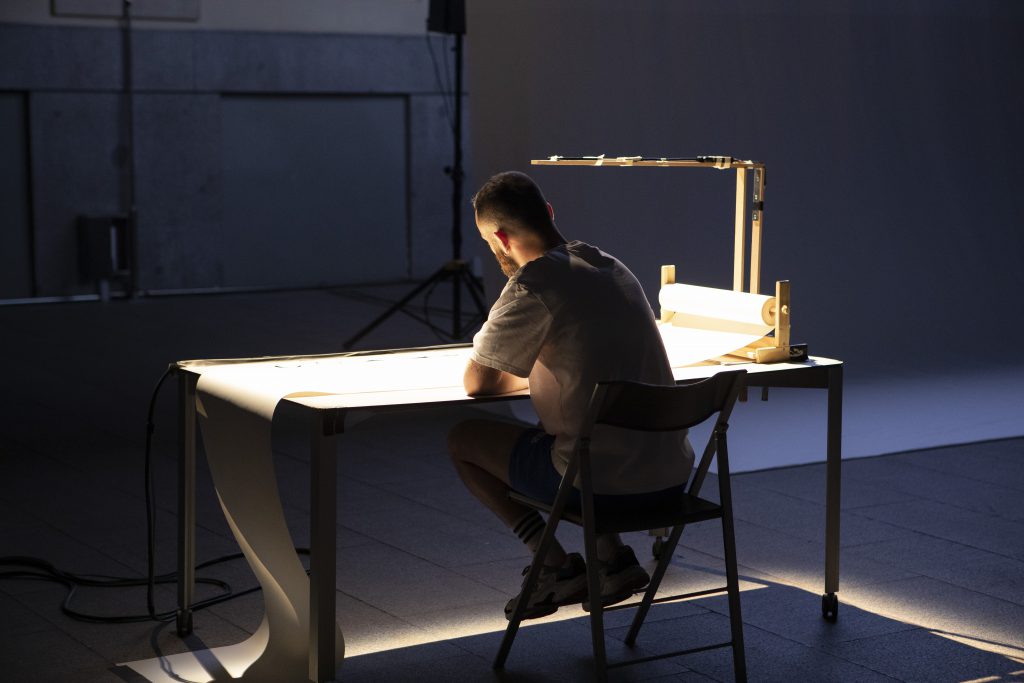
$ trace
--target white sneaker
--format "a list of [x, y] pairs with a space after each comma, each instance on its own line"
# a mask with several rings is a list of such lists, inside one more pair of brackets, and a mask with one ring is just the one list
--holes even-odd
[[[628, 599], [638, 591], [646, 587], [650, 581], [650, 577], [645, 569], [639, 563], [631, 546], [621, 546], [616, 551], [615, 555], [611, 561], [607, 562], [598, 561], [598, 571], [601, 589], [602, 605], [606, 607]], [[591, 606], [589, 600], [584, 600], [583, 609], [588, 612]]]
[[[554, 613], [559, 606], [578, 603], [587, 596], [587, 582], [586, 565], [580, 553], [567, 554], [567, 559], [563, 566], [558, 568], [543, 566], [533, 593], [530, 597], [523, 619], [539, 618]], [[506, 618], [510, 619], [522, 594], [522, 590], [519, 595], [509, 600], [504, 609]], [[528, 565], [523, 571], [524, 583], [532, 565]]]

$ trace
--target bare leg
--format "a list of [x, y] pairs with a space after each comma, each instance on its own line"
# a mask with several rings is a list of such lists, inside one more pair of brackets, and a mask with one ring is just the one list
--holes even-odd
[[[513, 448], [524, 430], [522, 426], [501, 421], [475, 419], [460, 423], [450, 432], [448, 440], [449, 449], [455, 469], [471, 493], [500, 518], [510, 529], [514, 529], [526, 517], [535, 514], [533, 510], [509, 499], [508, 494], [511, 489], [509, 478], [509, 465]], [[551, 566], [561, 566], [566, 558], [564, 550], [556, 539], [544, 559], [544, 564]], [[540, 534], [526, 542], [535, 553]]]

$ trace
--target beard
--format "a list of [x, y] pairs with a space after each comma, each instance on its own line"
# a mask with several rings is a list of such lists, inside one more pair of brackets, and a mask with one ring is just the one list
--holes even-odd
[[520, 266], [507, 254], [502, 251], [495, 251], [494, 254], [500, 268], [505, 275], [510, 278], [519, 270]]

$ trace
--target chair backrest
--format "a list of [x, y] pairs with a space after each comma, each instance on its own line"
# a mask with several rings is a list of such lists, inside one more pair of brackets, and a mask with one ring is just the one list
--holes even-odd
[[718, 373], [706, 379], [672, 386], [655, 385], [626, 381], [598, 382], [592, 396], [588, 424], [602, 424], [640, 431], [670, 431], [686, 429], [701, 423], [716, 413], [720, 414], [719, 420], [727, 420], [740, 389], [745, 369]]

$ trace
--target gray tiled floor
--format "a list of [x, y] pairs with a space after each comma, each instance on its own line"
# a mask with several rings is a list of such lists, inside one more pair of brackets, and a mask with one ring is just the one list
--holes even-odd
[[[847, 461], [844, 465], [841, 612], [836, 625], [821, 620], [824, 466], [820, 464], [739, 474], [734, 478], [747, 659], [751, 681], [1024, 681], [1024, 438]], [[148, 393], [167, 362], [180, 358], [328, 352], [379, 309], [364, 301], [326, 292], [287, 293], [0, 309], [0, 352], [7, 361], [0, 425], [0, 554], [42, 556], [67, 571], [139, 576], [145, 569], [141, 450]], [[588, 621], [577, 607], [523, 627], [503, 676], [488, 666], [504, 624], [502, 605], [518, 588], [519, 570], [529, 559], [521, 546], [465, 492], [446, 460], [443, 437], [450, 426], [480, 409], [416, 411], [367, 419], [344, 435], [341, 446], [337, 606], [347, 643], [344, 681], [580, 680], [590, 677]], [[53, 584], [0, 580], [0, 681], [136, 681], [117, 662], [239, 642], [256, 628], [262, 615], [262, 597], [254, 593], [197, 613], [195, 638], [183, 643], [166, 624], [80, 624], [59, 613], [62, 590]], [[727, 634], [726, 600], [714, 597], [654, 609], [634, 653], [654, 653]], [[173, 568], [175, 523], [174, 412], [169, 387], [159, 399], [154, 463], [160, 572]], [[307, 541], [306, 457], [299, 434], [285, 424], [274, 434], [279, 481], [290, 528], [300, 546]], [[666, 584], [702, 588], [721, 583], [721, 541], [715, 524], [687, 530]], [[713, 681], [732, 680], [729, 651], [716, 651], [619, 671], [613, 680]], [[204, 470], [200, 472], [199, 555], [204, 559], [236, 551]], [[144, 612], [144, 590], [81, 590], [74, 605], [103, 614]], [[370, 348], [435, 343], [419, 326], [398, 317], [365, 342]], [[242, 562], [203, 571], [241, 588], [253, 585], [252, 573]], [[609, 650], [613, 657], [626, 656], [624, 613], [608, 616]], [[160, 609], [173, 608], [174, 590], [165, 586], [156, 593]], [[647, 561], [650, 538], [634, 534], [628, 539]], [[578, 548], [574, 529], [559, 534]], [[406, 291], [401, 287], [378, 290], [387, 297]]]

